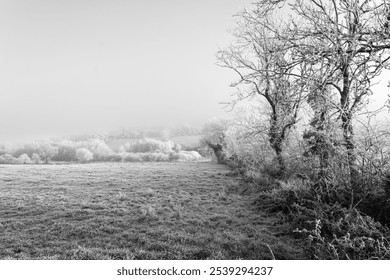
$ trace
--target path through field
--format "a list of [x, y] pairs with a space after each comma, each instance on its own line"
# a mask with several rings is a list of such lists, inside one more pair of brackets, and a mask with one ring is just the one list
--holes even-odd
[[250, 204], [250, 197], [238, 195], [239, 184], [235, 177], [227, 176], [229, 172], [227, 167], [207, 162], [191, 163], [106, 163], [58, 165], [0, 165], [0, 259], [271, 259], [272, 255], [268, 245], [277, 259], [293, 259], [302, 257], [301, 249], [290, 240], [282, 240], [274, 236], [272, 226], [275, 220], [262, 213], [256, 212]]

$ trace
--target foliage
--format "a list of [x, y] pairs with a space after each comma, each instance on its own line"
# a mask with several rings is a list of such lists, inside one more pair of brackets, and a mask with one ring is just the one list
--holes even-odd
[[74, 161], [78, 158], [76, 158], [76, 153], [77, 147], [76, 142], [75, 142], [68, 140], [63, 140], [56, 143], [55, 144], [56, 148], [57, 146], [57, 154], [53, 156], [52, 160], [57, 161], [65, 161], [69, 162]]
[[15, 146], [10, 153], [11, 154], [15, 157], [18, 157], [23, 154], [27, 154], [30, 157], [35, 153], [39, 154], [40, 150], [40, 143], [36, 142], [32, 142], [34, 143], [30, 143], [23, 145], [25, 146], [15, 148]]
[[38, 153], [43, 160], [44, 158], [45, 163], [48, 163], [49, 159], [50, 159], [57, 154], [58, 151], [56, 147], [52, 146], [49, 142], [42, 142], [38, 144]]
[[313, 186], [312, 182], [305, 182], [295, 179], [285, 183], [279, 181], [279, 186], [269, 191], [262, 191], [255, 201], [259, 208], [272, 212], [280, 212], [288, 223], [287, 230], [290, 232], [294, 231], [298, 236], [307, 238], [306, 248], [308, 256], [317, 259], [390, 259], [390, 234], [389, 229], [362, 212], [366, 212], [366, 205], [355, 204], [349, 190], [338, 187], [321, 188], [320, 186]]
[[375, 222], [371, 217], [362, 215], [357, 209], [347, 210], [344, 208], [341, 216], [338, 221], [326, 221], [327, 225], [334, 227], [334, 232], [332, 236], [326, 236], [323, 231], [323, 225], [320, 219], [313, 221], [315, 227], [311, 230], [304, 229], [295, 231], [304, 234], [308, 237], [309, 245], [309, 249], [314, 259], [353, 259], [357, 260], [366, 259], [390, 259], [390, 246], [388, 229], [384, 228], [381, 224]]
[[342, 130], [342, 144], [346, 149], [351, 181], [356, 177], [356, 161], [354, 131], [353, 123], [356, 119], [356, 114], [361, 111], [369, 97], [374, 94], [372, 87], [375, 78], [390, 66], [389, 8], [387, 1], [383, 0], [373, 1], [354, 0], [342, 1], [284, 1], [262, 0], [257, 3], [257, 8], [254, 13], [260, 17], [275, 16], [281, 12], [275, 3], [286, 3], [292, 16], [278, 27], [273, 29], [271, 37], [275, 37], [284, 42], [284, 50], [289, 50], [288, 69], [295, 68], [294, 76], [298, 73], [301, 84], [305, 85], [304, 89], [310, 94], [319, 95], [329, 106], [330, 116], [337, 117], [339, 126]]
[[[233, 70], [238, 76], [238, 80], [232, 84], [237, 90], [232, 105], [234, 105], [244, 100], [258, 96], [265, 105], [268, 126], [267, 130], [268, 140], [275, 153], [280, 175], [284, 173], [286, 168], [283, 156], [283, 147], [290, 129], [298, 122], [298, 113], [304, 98], [305, 88], [297, 75], [294, 67], [289, 66], [288, 58], [290, 54], [285, 41], [281, 40], [273, 34], [273, 30], [278, 29], [278, 25], [269, 17], [259, 17], [256, 10], [250, 11], [246, 10], [239, 14], [239, 20], [237, 20], [237, 26], [233, 34], [235, 37], [235, 42], [227, 48], [218, 52], [217, 58], [220, 66]], [[258, 130], [263, 129], [261, 125]]]
[[224, 164], [228, 162], [229, 154], [227, 149], [229, 140], [227, 134], [231, 124], [230, 124], [229, 120], [223, 119], [216, 119], [211, 121], [210, 121], [203, 126], [202, 131], [203, 136], [201, 139], [201, 146], [206, 147], [211, 150], [216, 158], [218, 163]]
[[[68, 162], [77, 161], [82, 162], [97, 161], [136, 162], [153, 161], [157, 162], [164, 161], [195, 161], [201, 159], [200, 153], [193, 151], [182, 151], [180, 145], [176, 144], [170, 140], [164, 141], [149, 138], [145, 138], [132, 143], [127, 143], [122, 147], [118, 153], [113, 152], [111, 148], [101, 139], [90, 139], [85, 141], [75, 142], [68, 140], [63, 140], [50, 142], [36, 142], [17, 147], [12, 150], [12, 155], [8, 154], [2, 155], [0, 159], [0, 163], [6, 164], [39, 163], [43, 160], [47, 163], [49, 159], [56, 161], [64, 161]], [[14, 157], [18, 154], [18, 158]]]
[[78, 161], [83, 162], [91, 161], [92, 160], [94, 155], [93, 154], [91, 151], [85, 148], [78, 148], [76, 151], [76, 157]]
[[78, 143], [77, 146], [85, 148], [91, 151], [93, 155], [93, 159], [97, 161], [103, 161], [111, 157], [113, 153], [113, 152], [109, 146], [102, 140], [98, 139], [91, 139], [91, 140], [84, 142]]
[[156, 152], [167, 153], [171, 152], [178, 151], [180, 150], [180, 146], [175, 144], [171, 141], [170, 140], [166, 141], [162, 141], [154, 139], [149, 138], [145, 138], [140, 140], [139, 140], [134, 143], [127, 143], [124, 147], [124, 151], [132, 153], [147, 153]]
[[34, 153], [33, 153], [31, 157], [31, 161], [36, 164], [39, 164], [41, 160], [40, 156], [38, 154]]
[[177, 153], [178, 157], [178, 160], [183, 161], [193, 161], [198, 160], [202, 158], [200, 154], [198, 152], [194, 151], [179, 151], [181, 152]]
[[18, 157], [18, 161], [23, 164], [27, 164], [31, 163], [31, 161], [30, 157], [26, 154], [23, 154]]
[[5, 155], [0, 156], [0, 164], [17, 164], [19, 163], [18, 159], [9, 154], [5, 154]]
[[372, 86], [377, 77], [390, 67], [390, 41], [389, 37], [390, 15], [388, 2], [383, 0], [374, 1], [354, 0], [340, 1], [260, 0], [250, 9], [245, 10], [236, 15], [235, 43], [217, 53], [219, 64], [234, 71], [239, 79], [232, 84], [237, 90], [232, 105], [247, 99], [251, 104], [259, 102], [258, 95], [266, 106], [257, 111], [255, 106], [248, 106], [243, 118], [238, 118], [229, 124], [229, 131], [222, 132], [223, 148], [232, 155], [231, 165], [235, 168], [235, 173], [243, 176], [248, 191], [259, 195], [254, 203], [261, 209], [280, 213], [285, 222], [290, 224], [289, 231], [299, 227], [299, 233], [310, 233], [312, 258], [371, 259], [389, 259], [388, 231], [386, 227], [390, 224], [389, 186], [390, 162], [389, 130], [382, 130], [371, 123], [375, 115], [363, 110], [374, 93]]

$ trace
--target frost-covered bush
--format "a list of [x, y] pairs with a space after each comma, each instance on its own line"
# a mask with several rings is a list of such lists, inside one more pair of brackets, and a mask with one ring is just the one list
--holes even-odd
[[80, 148], [76, 150], [76, 157], [78, 161], [83, 162], [91, 161], [93, 158], [93, 153], [87, 149], [85, 148]]
[[227, 133], [232, 124], [230, 121], [221, 119], [216, 119], [205, 124], [202, 131], [203, 136], [201, 140], [201, 145], [203, 148], [206, 147], [210, 150], [210, 154], [214, 154], [215, 158], [216, 158], [218, 163], [224, 164], [228, 162], [229, 155], [228, 146], [229, 146]]
[[18, 159], [9, 154], [5, 154], [5, 155], [0, 156], [0, 164], [16, 164], [18, 163]]
[[143, 161], [139, 154], [123, 152], [118, 154], [120, 156], [123, 161], [130, 162], [139, 162]]
[[146, 138], [145, 138], [133, 143], [129, 143], [125, 144], [124, 148], [126, 152], [135, 153], [151, 153], [156, 152], [167, 153], [171, 152], [176, 150], [174, 149], [179, 149], [178, 145], [169, 140], [170, 141], [162, 141], [154, 139]]
[[41, 160], [40, 156], [36, 153], [33, 153], [31, 159], [32, 162], [36, 164], [39, 164]]
[[51, 143], [47, 142], [40, 142], [42, 143], [37, 143], [38, 147], [38, 153], [43, 160], [44, 158], [45, 163], [49, 163], [47, 162], [56, 155], [58, 151], [57, 147], [53, 146]]
[[87, 149], [93, 153], [93, 159], [99, 161], [108, 160], [114, 153], [112, 150], [103, 140], [99, 139], [93, 139], [85, 142], [81, 142], [77, 145], [81, 148], [85, 148]]
[[118, 162], [124, 161], [123, 160], [123, 158], [121, 153], [117, 153], [119, 154], [112, 154], [109, 158], [108, 156], [107, 161]]
[[167, 155], [169, 156], [169, 161], [174, 161], [179, 160], [179, 153], [175, 152], [171, 152]]
[[192, 161], [201, 159], [200, 154], [194, 151], [182, 151], [178, 153], [174, 152], [166, 153], [157, 152], [151, 153], [134, 153], [122, 152], [117, 155], [121, 157], [122, 161], [129, 162], [166, 162], [179, 160], [180, 161]]
[[18, 159], [19, 163], [24, 164], [30, 164], [31, 162], [31, 161], [30, 157], [26, 154], [23, 154], [19, 156]]
[[58, 150], [57, 154], [52, 158], [53, 160], [58, 161], [66, 161], [68, 162], [77, 160], [76, 156], [76, 152], [77, 146], [75, 142], [67, 140], [63, 140], [55, 144]]
[[12, 151], [9, 152], [12, 156], [17, 158], [21, 155], [23, 154], [27, 154], [30, 158], [31, 157], [33, 153], [39, 153], [40, 143], [36, 142], [32, 142], [34, 143], [30, 143], [22, 145], [17, 145], [12, 148]]
[[[43, 160], [47, 163], [50, 159], [56, 161], [64, 161], [69, 162], [73, 161], [86, 162], [91, 161], [138, 162], [167, 162], [176, 160], [185, 161], [197, 160], [201, 158], [198, 152], [190, 151], [182, 151], [181, 146], [170, 141], [163, 141], [152, 139], [141, 139], [134, 143], [128, 143], [120, 148], [117, 154], [101, 139], [89, 139], [91, 140], [75, 142], [70, 140], [64, 140], [48, 142], [36, 142], [12, 149], [19, 156], [16, 157], [12, 154], [1, 155], [1, 163], [10, 163], [14, 164], [31, 163], [40, 164]], [[28, 153], [20, 153], [23, 151], [28, 151]]]
[[178, 153], [178, 160], [183, 161], [193, 161], [198, 160], [202, 158], [201, 156], [198, 152], [194, 151], [182, 151]]
[[[309, 243], [307, 249], [311, 257], [315, 259], [331, 259], [354, 260], [365, 260], [369, 259], [380, 260], [386, 260], [390, 259], [390, 250], [389, 233], [388, 229], [383, 227], [380, 223], [375, 222], [371, 217], [364, 215], [355, 209], [349, 209], [333, 207], [331, 210], [331, 214], [323, 215], [323, 219], [317, 219], [313, 221], [314, 227], [310, 230], [306, 229], [296, 230], [296, 232], [306, 235]], [[326, 209], [319, 209], [325, 213]], [[333, 217], [337, 215], [337, 220]]]
[[12, 145], [8, 144], [0, 144], [0, 156], [2, 156], [6, 154], [11, 154], [13, 149]]

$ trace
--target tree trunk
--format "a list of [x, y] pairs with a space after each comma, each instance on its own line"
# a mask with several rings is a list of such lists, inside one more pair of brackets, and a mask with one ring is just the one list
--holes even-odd
[[284, 159], [282, 155], [282, 149], [279, 148], [275, 150], [276, 154], [276, 158], [279, 166], [278, 167], [278, 174], [279, 176], [283, 176], [285, 174], [286, 168]]
[[357, 182], [358, 180], [358, 171], [356, 166], [356, 162], [355, 147], [353, 136], [353, 128], [351, 122], [352, 122], [351, 117], [349, 114], [344, 114], [347, 115], [342, 117], [342, 124], [344, 143], [345, 146], [347, 151], [347, 160], [349, 169], [350, 181], [351, 182]]
[[278, 131], [277, 122], [277, 118], [276, 113], [274, 113], [271, 119], [269, 134], [269, 141], [273, 150], [275, 151], [276, 155], [276, 159], [278, 163], [278, 170], [277, 175], [280, 176], [284, 175], [284, 174], [286, 170], [285, 162], [282, 153], [282, 144], [284, 140], [284, 134], [283, 134]]
[[344, 146], [346, 147], [347, 153], [347, 160], [349, 169], [350, 181], [352, 183], [357, 182], [358, 170], [357, 172], [356, 163], [355, 148], [353, 136], [352, 116], [352, 112], [350, 108], [350, 102], [349, 98], [350, 92], [350, 76], [347, 62], [342, 68], [343, 72], [343, 87], [340, 98], [341, 110], [342, 110], [341, 115], [342, 126], [344, 142]]
[[215, 156], [216, 156], [218, 164], [226, 164], [227, 162], [226, 156], [223, 150], [223, 146], [220, 144], [213, 144], [209, 142], [208, 141], [208, 145], [213, 151]]

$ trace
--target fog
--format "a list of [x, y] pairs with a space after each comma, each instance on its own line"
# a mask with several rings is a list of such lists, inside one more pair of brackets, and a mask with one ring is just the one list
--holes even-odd
[[199, 125], [211, 118], [227, 114], [220, 103], [229, 99], [229, 84], [234, 77], [232, 73], [215, 65], [218, 46], [224, 47], [233, 39], [227, 30], [234, 25], [232, 16], [253, 1], [247, 0], [183, 1], [179, 0], [149, 1], [102, 0], [96, 1], [10, 0], [0, 2], [0, 75], [1, 79], [0, 88], [1, 107], [0, 114], [0, 141], [19, 141], [87, 132], [104, 131], [133, 126], [169, 126], [181, 124]]
[[[228, 101], [233, 90], [228, 85], [236, 78], [233, 72], [217, 67], [215, 55], [219, 48], [228, 45], [233, 39], [228, 30], [234, 26], [233, 16], [241, 9], [251, 6], [252, 0], [204, 0], [192, 1], [170, 0], [161, 1], [89, 0], [52, 1], [46, 0], [0, 0], [0, 105], [0, 142], [18, 142], [83, 133], [104, 132], [130, 127], [169, 127], [182, 124], [200, 126], [209, 119], [226, 115], [226, 110], [221, 103]], [[375, 94], [370, 106], [374, 108], [380, 107], [387, 98], [387, 74], [379, 78], [382, 83], [376, 87]]]

